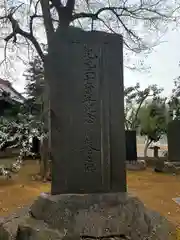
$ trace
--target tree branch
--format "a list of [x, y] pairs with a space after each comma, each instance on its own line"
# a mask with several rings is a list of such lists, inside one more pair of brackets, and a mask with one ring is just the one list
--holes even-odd
[[[74, 8], [75, 4], [75, 0], [67, 0], [67, 2], [66, 7], [71, 15], [72, 15]], [[72, 19], [72, 18], [71, 17], [71, 19]]]
[[[137, 53], [141, 52], [140, 51], [149, 49], [149, 45], [145, 40], [143, 41], [139, 35], [135, 29], [135, 31], [127, 26], [129, 25], [124, 23], [124, 18], [127, 21], [131, 19], [135, 19], [144, 21], [148, 21], [150, 24], [158, 21], [164, 20], [162, 19], [174, 20], [177, 18], [173, 17], [173, 14], [177, 9], [170, 12], [166, 14], [166, 10], [158, 11], [158, 7], [157, 5], [163, 0], [159, 0], [158, 2], [151, 4], [146, 4], [142, 2], [141, 0], [139, 5], [131, 5], [127, 6], [126, 4], [127, 0], [123, 2], [121, 6], [113, 7], [114, 6], [104, 7], [99, 9], [95, 12], [85, 12], [75, 13], [72, 17], [72, 21], [79, 19], [88, 18], [89, 18], [95, 21], [95, 20], [99, 20], [103, 23], [103, 19], [99, 17], [103, 12], [108, 11], [112, 13], [115, 17], [120, 26], [119, 27], [123, 27], [124, 30], [127, 34], [128, 40], [129, 40], [134, 44], [137, 46], [134, 48], [131, 47], [130, 44], [125, 41], [127, 48]], [[107, 27], [107, 24], [104, 25]]]
[[16, 34], [18, 34], [24, 37], [25, 38], [27, 38], [34, 46], [42, 60], [44, 63], [44, 55], [42, 50], [38, 42], [34, 36], [33, 35], [33, 34], [27, 32], [21, 29], [17, 21], [17, 20], [14, 19], [12, 13], [11, 13], [7, 16], [3, 18], [5, 18], [9, 19], [10, 23], [11, 21], [12, 27], [13, 32], [6, 37], [5, 40], [7, 43], [10, 39], [14, 38], [13, 42], [14, 41], [15, 43], [17, 39]]
[[[57, 7], [57, 3], [55, 6], [58, 12], [59, 20], [59, 26], [60, 24], [62, 28], [67, 28], [73, 20], [73, 13], [75, 4], [75, 0], [67, 0], [66, 6], [61, 5]], [[54, 2], [56, 2], [56, 0], [51, 1]]]
[[40, 17], [37, 15], [37, 11], [38, 5], [40, 2], [40, 0], [38, 0], [35, 5], [35, 11], [33, 15], [31, 16], [30, 17], [30, 24], [29, 22], [30, 33], [33, 34], [33, 22], [35, 18]]
[[[89, 13], [81, 12], [73, 15], [72, 21], [73, 20], [75, 20], [79, 18], [93, 18], [94, 20], [98, 20], [99, 15], [103, 12], [106, 11], [110, 11], [116, 14], [120, 17], [121, 16], [126, 16], [138, 19], [145, 20], [151, 20], [149, 19], [156, 20], [162, 18], [170, 18], [171, 16], [175, 11], [175, 9], [171, 14], [167, 15], [159, 12], [155, 9], [146, 8], [141, 6], [136, 7], [133, 11], [129, 8], [125, 6], [125, 3], [123, 6], [115, 7], [107, 7], [101, 8], [94, 13]], [[158, 16], [145, 17], [144, 14], [142, 16], [136, 15], [141, 12], [148, 12], [156, 14]], [[115, 11], [119, 11], [117, 10], [122, 10], [121, 14], [115, 13]]]
[[98, 20], [99, 18], [99, 16], [102, 12], [107, 11], [117, 10], [121, 10], [124, 8], [122, 7], [105, 7], [100, 9], [95, 13], [87, 13], [83, 12], [75, 14], [72, 16], [72, 21], [73, 21], [80, 18], [92, 18], [94, 20]]
[[42, 10], [43, 14], [44, 24], [47, 37], [47, 39], [48, 43], [49, 43], [54, 32], [54, 31], [51, 15], [50, 11], [50, 7], [49, 0], [40, 0]]

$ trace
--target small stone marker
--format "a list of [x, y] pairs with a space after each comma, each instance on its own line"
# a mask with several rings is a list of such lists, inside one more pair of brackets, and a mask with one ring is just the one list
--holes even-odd
[[58, 30], [49, 49], [49, 53], [45, 62], [49, 81], [50, 93], [51, 117], [52, 175], [52, 194], [71, 193], [123, 192], [126, 192], [125, 149], [124, 108], [123, 61], [123, 44], [122, 37], [118, 35], [101, 32], [85, 32], [77, 28], [70, 28], [68, 31]]
[[31, 151], [35, 154], [37, 155], [35, 156], [39, 156], [40, 152], [40, 140], [35, 136], [34, 138], [33, 136], [32, 143], [32, 147]]
[[159, 151], [160, 147], [158, 146], [152, 146], [154, 147], [150, 147], [149, 149], [153, 149], [153, 157], [158, 158], [159, 156]]

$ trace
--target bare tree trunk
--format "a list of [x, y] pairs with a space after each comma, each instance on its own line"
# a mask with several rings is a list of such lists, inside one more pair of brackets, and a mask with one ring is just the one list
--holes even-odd
[[[43, 140], [42, 144], [41, 159], [41, 171], [40, 171], [43, 178], [47, 178], [48, 173], [51, 173], [51, 167], [49, 163], [51, 159], [51, 117], [51, 113], [49, 97], [49, 81], [46, 70], [46, 64], [44, 60], [45, 79], [44, 100], [43, 99], [44, 105], [43, 113], [44, 121], [44, 126], [47, 133], [48, 131], [48, 138]], [[51, 2], [56, 9], [59, 17], [59, 27], [66, 30], [69, 26], [72, 19], [73, 9], [74, 11], [75, 0], [67, 0], [66, 6], [63, 7], [59, 5], [58, 1], [52, 0]], [[40, 0], [41, 5], [43, 14], [44, 24], [47, 38], [48, 46], [51, 42], [51, 38], [53, 37], [54, 31], [52, 19], [50, 9], [51, 11], [50, 1], [46, 0]]]
[[147, 157], [147, 153], [149, 145], [153, 142], [151, 141], [153, 140], [147, 139], [145, 144], [144, 151], [144, 157]]
[[45, 81], [43, 99], [43, 116], [44, 128], [43, 130], [46, 134], [47, 135], [43, 137], [41, 144], [41, 156], [40, 169], [40, 173], [41, 177], [45, 180], [48, 176], [49, 169], [49, 165], [50, 149], [51, 149], [50, 144], [51, 141], [50, 136], [50, 112], [49, 107], [50, 109], [49, 98], [49, 88], [46, 76], [45, 77]]
[[41, 142], [41, 155], [40, 168], [40, 172], [41, 178], [45, 181], [46, 181], [48, 173], [48, 167], [49, 155], [49, 151], [48, 136], [47, 136], [43, 137], [43, 138]]

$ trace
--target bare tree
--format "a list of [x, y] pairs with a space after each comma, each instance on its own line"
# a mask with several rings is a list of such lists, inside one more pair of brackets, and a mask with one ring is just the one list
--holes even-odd
[[[1, 29], [6, 29], [3, 33], [5, 42], [5, 48], [13, 42], [17, 47], [19, 43], [24, 44], [30, 43], [29, 48], [33, 46], [43, 61], [44, 61], [44, 53], [40, 37], [37, 32], [41, 31], [41, 37], [42, 35], [42, 27], [44, 27], [46, 35], [46, 41], [43, 42], [49, 44], [54, 33], [58, 27], [65, 28], [73, 24], [88, 28], [99, 29], [122, 34], [124, 38], [124, 44], [128, 51], [132, 51], [138, 53], [151, 48], [159, 42], [161, 34], [166, 31], [167, 23], [175, 20], [175, 14], [178, 8], [169, 1], [159, 0], [137, 0], [133, 1], [127, 0], [104, 0], [106, 1], [88, 0], [84, 1], [80, 0], [23, 0], [14, 1], [10, 0], [2, 0], [0, 15], [0, 25]], [[11, 25], [11, 30], [7, 27]]]

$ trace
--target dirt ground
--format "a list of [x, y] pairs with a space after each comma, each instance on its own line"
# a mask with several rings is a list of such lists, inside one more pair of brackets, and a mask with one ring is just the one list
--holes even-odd
[[[170, 220], [180, 227], [180, 206], [174, 202], [173, 202], [172, 198], [176, 197], [180, 197], [180, 176], [175, 176], [155, 173], [150, 169], [144, 171], [138, 172], [128, 172], [127, 176], [128, 184], [128, 191], [138, 196], [144, 203], [146, 205], [152, 209], [158, 211], [165, 216]], [[17, 176], [15, 176], [13, 180], [6, 180], [0, 178], [0, 217], [7, 216], [18, 208], [31, 203], [41, 192], [48, 192], [50, 189], [50, 184], [34, 181], [32, 180], [32, 176], [38, 172], [38, 164], [34, 161], [28, 161]]]
[[50, 184], [36, 181], [33, 181], [33, 176], [37, 174], [39, 170], [39, 167], [36, 161], [27, 161], [25, 165], [21, 170], [18, 175], [14, 176], [12, 180], [7, 180], [1, 177], [0, 180], [0, 217], [7, 216], [18, 208], [20, 208], [24, 206], [24, 205], [31, 204], [36, 197], [42, 192], [49, 192], [50, 188]]
[[163, 215], [179, 227], [180, 227], [180, 206], [171, 199], [180, 196], [180, 176], [176, 176], [160, 173], [155, 173], [152, 169], [148, 169], [144, 171], [132, 172], [134, 171], [129, 171], [127, 175], [128, 187], [128, 192], [132, 193], [140, 198], [146, 206], [158, 212]]

